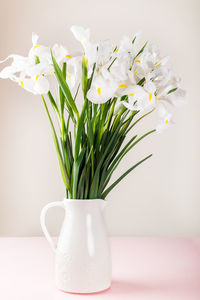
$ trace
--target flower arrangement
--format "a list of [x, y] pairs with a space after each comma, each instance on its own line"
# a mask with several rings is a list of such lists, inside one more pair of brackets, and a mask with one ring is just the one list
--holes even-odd
[[[27, 57], [16, 55], [10, 55], [3, 62], [10, 58], [14, 60], [12, 64], [4, 68], [0, 73], [0, 78], [9, 78], [31, 93], [41, 95], [44, 106], [50, 123], [63, 181], [66, 188], [66, 197], [73, 199], [104, 199], [108, 194], [122, 179], [143, 162], [153, 155], [149, 155], [131, 167], [114, 182], [108, 186], [112, 175], [125, 155], [141, 140], [155, 131], [160, 132], [173, 124], [171, 114], [167, 108], [168, 104], [175, 105], [180, 104], [185, 93], [180, 86], [180, 79], [174, 76], [167, 65], [169, 58], [160, 56], [159, 50], [155, 45], [147, 43], [141, 44], [141, 38], [138, 33], [131, 39], [125, 36], [117, 46], [109, 40], [98, 43], [92, 42], [90, 38], [90, 30], [72, 25], [71, 30], [75, 37], [82, 45], [84, 52], [74, 55], [61, 45], [56, 44], [51, 48], [39, 44], [37, 35], [32, 33], [32, 46]], [[135, 125], [145, 117], [157, 109], [159, 122], [155, 129], [149, 131], [139, 137], [135, 134], [124, 144], [126, 136]], [[48, 105], [53, 107], [58, 122], [54, 123], [49, 111]], [[51, 88], [55, 86], [55, 79], [59, 85], [57, 93], [53, 92]], [[78, 109], [78, 99], [82, 101], [81, 109]], [[73, 124], [73, 133], [70, 129]]]

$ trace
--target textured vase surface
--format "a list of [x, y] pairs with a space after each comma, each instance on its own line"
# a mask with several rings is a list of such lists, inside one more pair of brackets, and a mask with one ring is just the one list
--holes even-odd
[[[106, 201], [98, 199], [86, 200], [64, 199], [64, 201], [48, 203], [43, 209], [41, 213], [41, 225], [44, 233], [51, 246], [55, 251], [55, 270], [56, 284], [57, 288], [65, 292], [78, 293], [90, 293], [102, 291], [109, 288], [111, 283], [111, 262], [109, 242], [104, 222], [103, 211]], [[55, 246], [53, 241], [48, 232], [45, 223], [45, 216], [48, 209], [55, 206], [59, 206], [65, 209], [65, 216], [58, 240], [57, 246]]]

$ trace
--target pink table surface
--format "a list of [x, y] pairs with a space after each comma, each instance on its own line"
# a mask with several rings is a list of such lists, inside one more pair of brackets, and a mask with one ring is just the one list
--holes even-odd
[[194, 238], [149, 238], [115, 237], [110, 239], [111, 245], [113, 268], [112, 285], [110, 289], [103, 293], [87, 295], [78, 295], [62, 293], [56, 289], [54, 281], [54, 254], [50, 248], [45, 238], [39, 237], [33, 237], [31, 238], [0, 238], [0, 299], [3, 300], [72, 300], [102, 299], [103, 300], [115, 299], [147, 300], [200, 300], [200, 239]]

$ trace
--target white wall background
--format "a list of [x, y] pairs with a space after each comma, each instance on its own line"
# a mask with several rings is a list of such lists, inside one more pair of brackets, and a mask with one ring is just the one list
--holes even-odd
[[[118, 175], [133, 163], [150, 153], [154, 153], [153, 157], [124, 180], [108, 197], [109, 205], [106, 212], [106, 220], [110, 234], [115, 235], [193, 236], [200, 236], [200, 191], [199, 187], [200, 169], [200, 132], [199, 63], [200, 48], [199, 35], [199, 26], [200, 0], [170, 0], [166, 1], [156, 0], [126, 0], [120, 1], [110, 0], [72, 0], [53, 1], [1, 0], [0, 34], [1, 38], [0, 55], [0, 60], [12, 53], [26, 54], [31, 46], [31, 31], [38, 33], [42, 44], [51, 45], [57, 42], [73, 48], [79, 46], [73, 38], [69, 28], [73, 24], [91, 27], [95, 40], [110, 38], [117, 40], [124, 34], [132, 36], [137, 30], [142, 30], [144, 34], [144, 39], [152, 40], [160, 45], [163, 55], [170, 55], [177, 74], [181, 75], [187, 94], [188, 104], [175, 112], [176, 126], [159, 136], [155, 135], [144, 140], [123, 162], [116, 175]], [[62, 183], [49, 125], [40, 98], [30, 94], [9, 81], [1, 80], [0, 86], [0, 236], [20, 236], [41, 235], [39, 216], [42, 207], [48, 202], [60, 200], [64, 197], [64, 189]], [[59, 230], [62, 214], [58, 208], [49, 212], [48, 222], [52, 233], [56, 234]], [[141, 126], [137, 127], [139, 132], [152, 128], [151, 124], [146, 120]]]

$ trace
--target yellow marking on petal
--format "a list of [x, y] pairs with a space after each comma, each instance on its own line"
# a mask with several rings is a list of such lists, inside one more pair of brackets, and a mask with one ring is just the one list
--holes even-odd
[[161, 65], [162, 61], [158, 61], [155, 65], [157, 67]]
[[134, 96], [134, 93], [128, 95], [129, 97]]
[[101, 88], [98, 88], [97, 91], [100, 96], [101, 94]]
[[67, 73], [67, 77], [70, 81], [71, 80], [71, 76], [68, 74]]
[[169, 120], [165, 120], [165, 124], [168, 124]]
[[135, 60], [135, 62], [140, 63], [142, 62], [139, 60]]
[[117, 49], [112, 52], [118, 52], [118, 49]]
[[134, 73], [135, 77], [138, 73], [137, 69]]
[[32, 48], [35, 49], [39, 47], [39, 45], [37, 45]]
[[23, 88], [24, 88], [24, 84], [22, 80], [20, 83]]
[[39, 73], [38, 75], [36, 75], [35, 81], [37, 81], [39, 77]]
[[149, 93], [149, 102], [151, 102], [152, 98], [152, 93]]
[[73, 57], [71, 55], [67, 55], [64, 57], [71, 59]]
[[128, 86], [125, 84], [120, 84], [119, 87], [122, 88], [123, 88]]

